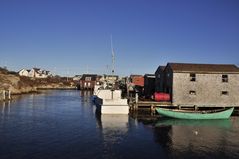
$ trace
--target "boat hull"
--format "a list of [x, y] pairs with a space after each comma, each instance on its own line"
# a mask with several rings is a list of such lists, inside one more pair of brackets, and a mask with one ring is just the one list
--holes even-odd
[[123, 90], [117, 89], [118, 90], [106, 89], [97, 89], [97, 87], [94, 91], [94, 94], [92, 98], [94, 100], [92, 100], [96, 106], [97, 108], [97, 112], [99, 112], [102, 114], [129, 114], [129, 106], [127, 100], [128, 99], [124, 99], [121, 97], [122, 91]]
[[206, 111], [201, 111], [189, 112], [185, 111], [185, 112], [177, 110], [168, 109], [162, 108], [156, 108], [156, 110], [160, 115], [172, 118], [183, 119], [228, 119], [231, 115], [234, 109], [235, 108], [230, 108], [222, 111], [216, 112], [210, 112], [210, 113]]
[[95, 105], [102, 105], [103, 104], [103, 100], [102, 99], [97, 97], [98, 96], [93, 95], [95, 96], [92, 96], [92, 100]]
[[100, 112], [102, 114], [129, 114], [129, 105], [127, 103], [127, 99], [103, 99], [99, 98], [96, 96], [93, 101], [95, 104], [98, 112]]
[[102, 105], [101, 108], [101, 114], [129, 114], [129, 106], [127, 105]]

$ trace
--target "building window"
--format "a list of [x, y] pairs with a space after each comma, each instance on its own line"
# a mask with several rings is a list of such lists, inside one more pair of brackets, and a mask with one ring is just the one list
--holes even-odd
[[190, 73], [190, 81], [196, 81], [196, 74], [194, 73]]
[[222, 75], [222, 82], [228, 82], [228, 75]]
[[222, 90], [221, 95], [228, 95], [229, 94], [228, 91], [223, 91]]
[[85, 81], [91, 81], [91, 77], [85, 77]]
[[189, 93], [191, 95], [196, 95], [196, 91], [190, 90]]

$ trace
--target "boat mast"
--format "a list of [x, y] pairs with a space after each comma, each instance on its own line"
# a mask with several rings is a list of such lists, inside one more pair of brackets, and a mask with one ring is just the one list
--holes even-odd
[[[112, 43], [112, 35], [111, 35], [111, 52], [112, 52], [112, 77], [114, 75], [114, 69], [115, 69], [115, 66], [114, 66], [115, 65], [115, 54], [114, 54], [113, 43]], [[113, 77], [112, 78], [113, 78]]]
[[[113, 80], [114, 72], [114, 68], [115, 58], [113, 46], [112, 39], [112, 34], [111, 37], [111, 45], [112, 59], [112, 78]], [[111, 81], [113, 82], [112, 85], [111, 95], [111, 99], [115, 98], [114, 97], [113, 93], [114, 89], [114, 85], [115, 81]]]

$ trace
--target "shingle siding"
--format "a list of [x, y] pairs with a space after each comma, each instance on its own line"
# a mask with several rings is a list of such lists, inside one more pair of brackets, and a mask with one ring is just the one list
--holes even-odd
[[[238, 99], [239, 91], [239, 74], [228, 74], [228, 82], [222, 82], [222, 74], [196, 74], [196, 81], [194, 82], [190, 81], [190, 74], [188, 73], [174, 73], [173, 76], [173, 85], [172, 100], [173, 104], [178, 105], [187, 105], [210, 106], [239, 106], [239, 97]], [[227, 91], [229, 95], [221, 95], [222, 91]], [[195, 91], [195, 95], [191, 94], [190, 95], [190, 91]]]

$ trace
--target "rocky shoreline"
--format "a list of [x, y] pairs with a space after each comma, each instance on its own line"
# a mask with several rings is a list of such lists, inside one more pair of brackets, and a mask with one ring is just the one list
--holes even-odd
[[[32, 78], [19, 76], [18, 74], [14, 72], [10, 72], [6, 70], [0, 70], [0, 94], [1, 94], [3, 90], [10, 91], [11, 93], [11, 95], [19, 95], [29, 93], [36, 93], [40, 91], [38, 90], [58, 89], [64, 90], [67, 89], [76, 89], [76, 84], [72, 79], [56, 76], [58, 77], [52, 77], [41, 79]], [[0, 100], [2, 100], [1, 97], [0, 95]]]

